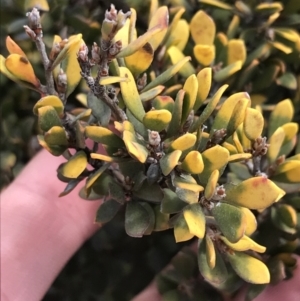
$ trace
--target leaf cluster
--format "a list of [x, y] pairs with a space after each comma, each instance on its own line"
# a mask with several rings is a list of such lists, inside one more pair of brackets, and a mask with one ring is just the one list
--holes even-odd
[[[181, 299], [194, 300], [201, 293], [196, 288], [197, 269], [208, 284], [221, 291], [232, 293], [240, 288], [244, 281], [251, 283], [247, 299], [252, 299], [269, 283], [277, 283], [291, 273], [295, 265], [292, 254], [299, 249], [299, 236], [300, 144], [297, 135], [299, 131], [295, 110], [299, 110], [300, 87], [299, 83], [300, 39], [297, 20], [289, 8], [278, 2], [248, 5], [240, 0], [234, 4], [213, 0], [200, 0], [193, 10], [185, 2], [180, 6], [161, 6], [152, 0], [147, 31], [139, 36], [136, 28], [137, 12], [133, 7], [128, 13], [116, 10], [113, 4], [106, 12], [101, 27], [101, 38], [89, 48], [84, 41], [82, 34], [71, 35], [67, 40], [54, 35], [51, 50], [47, 52], [42, 37], [42, 27], [39, 13], [35, 8], [27, 14], [29, 23], [24, 30], [36, 44], [45, 69], [45, 85], [36, 75], [30, 60], [16, 42], [7, 36], [6, 46], [9, 53], [8, 57], [1, 56], [1, 73], [18, 84], [39, 93], [40, 97], [32, 111], [38, 116], [39, 144], [55, 156], [63, 155], [68, 160], [57, 168], [58, 178], [67, 184], [61, 196], [68, 194], [80, 183], [85, 182], [79, 194], [86, 200], [105, 199], [96, 214], [95, 222], [101, 224], [109, 222], [123, 207], [125, 232], [132, 237], [140, 237], [172, 228], [176, 242], [198, 240], [197, 259], [187, 252], [181, 252], [172, 264], [173, 268], [158, 276], [159, 286], [165, 300]], [[80, 84], [83, 89], [77, 96], [84, 107], [68, 110], [66, 101]], [[221, 15], [222, 10], [230, 19], [226, 33], [218, 30], [217, 24], [210, 15]], [[277, 102], [269, 98], [273, 85], [286, 98]]]

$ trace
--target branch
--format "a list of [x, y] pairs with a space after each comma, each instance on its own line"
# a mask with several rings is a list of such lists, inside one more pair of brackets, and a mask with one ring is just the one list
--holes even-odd
[[43, 33], [41, 24], [39, 11], [35, 8], [33, 8], [33, 10], [25, 15], [29, 18], [29, 26], [24, 26], [24, 28], [29, 37], [35, 42], [38, 52], [40, 53], [44, 68], [47, 87], [47, 93], [50, 95], [57, 95], [57, 93], [55, 89], [54, 81], [51, 69], [51, 63], [49, 59], [47, 54], [45, 45], [42, 38], [43, 38]]

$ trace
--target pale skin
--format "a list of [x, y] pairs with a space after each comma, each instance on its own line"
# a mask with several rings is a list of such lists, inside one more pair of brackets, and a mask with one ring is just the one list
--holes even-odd
[[[5, 189], [1, 196], [1, 301], [22, 301], [26, 300], [37, 301], [41, 300], [54, 280], [66, 263], [82, 244], [100, 228], [93, 223], [95, 212], [102, 201], [94, 201], [90, 202], [82, 200], [78, 195], [78, 187], [70, 194], [62, 198], [57, 197], [64, 188], [65, 184], [56, 179], [56, 169], [59, 164], [65, 162], [63, 158], [54, 157], [45, 151], [41, 151], [29, 163], [9, 187]], [[294, 276], [291, 280], [283, 282], [275, 287], [268, 288], [255, 300], [259, 301], [277, 301], [281, 300], [288, 301], [298, 301], [300, 294], [300, 269], [296, 269]], [[131, 301], [157, 301], [162, 300], [153, 282], [147, 288]], [[243, 300], [241, 294], [235, 301]]]

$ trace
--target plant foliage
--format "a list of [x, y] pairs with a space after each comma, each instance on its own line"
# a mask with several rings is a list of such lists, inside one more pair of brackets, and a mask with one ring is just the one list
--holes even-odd
[[[43, 29], [39, 10], [49, 11], [47, 1], [24, 1], [29, 24], [23, 27], [28, 36], [36, 45], [44, 67], [44, 80], [36, 75], [30, 59], [16, 42], [8, 36], [6, 40], [8, 57], [1, 56], [1, 73], [18, 84], [39, 94], [40, 98], [32, 109], [38, 120], [38, 143], [55, 156], [64, 156], [67, 161], [57, 168], [58, 178], [67, 184], [61, 196], [68, 194], [80, 183], [84, 183], [80, 195], [86, 199], [105, 199], [95, 215], [95, 222], [101, 224], [111, 221], [120, 209], [124, 207], [124, 228], [131, 237], [142, 237], [156, 231], [173, 229], [175, 242], [198, 240], [197, 261], [189, 251], [183, 251], [172, 261], [172, 267], [158, 276], [158, 284], [164, 300], [181, 300], [183, 294], [189, 300], [195, 300], [201, 292], [195, 281], [198, 270], [207, 283], [222, 292], [232, 293], [239, 289], [244, 281], [251, 283], [248, 292], [248, 300], [252, 299], [269, 283], [277, 283], [290, 275], [295, 265], [293, 253], [299, 252], [300, 168], [299, 117], [300, 101], [300, 18], [298, 1], [289, 0], [285, 6], [281, 2], [201, 0], [197, 1], [170, 1], [170, 7], [158, 5], [158, 1], [152, 0], [147, 29], [143, 34], [135, 26], [139, 16], [134, 8], [124, 13], [113, 5], [106, 11], [102, 24], [97, 24], [100, 38], [97, 44], [87, 45], [82, 34], [76, 33], [64, 39], [55, 34], [50, 51], [46, 49], [43, 39]], [[68, 99], [78, 86], [82, 89], [76, 96], [84, 107], [68, 110]]]

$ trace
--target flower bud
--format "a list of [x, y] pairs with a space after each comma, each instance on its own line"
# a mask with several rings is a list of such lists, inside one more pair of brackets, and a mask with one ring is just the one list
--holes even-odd
[[155, 131], [148, 130], [148, 140], [150, 145], [153, 146], [157, 146], [159, 145], [161, 141], [161, 136], [160, 138], [159, 132]]

